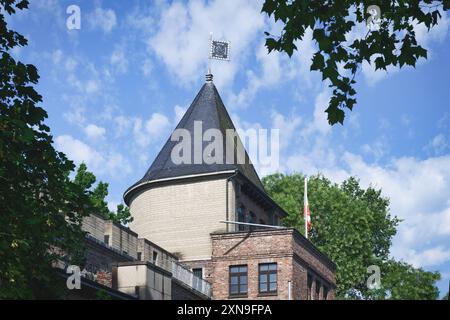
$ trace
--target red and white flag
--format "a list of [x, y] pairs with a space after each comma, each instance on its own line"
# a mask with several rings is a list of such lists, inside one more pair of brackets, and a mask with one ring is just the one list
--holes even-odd
[[308, 234], [311, 226], [311, 221], [309, 205], [307, 193], [307, 179], [305, 176], [304, 183], [304, 212], [305, 230], [305, 234], [306, 238], [308, 238]]

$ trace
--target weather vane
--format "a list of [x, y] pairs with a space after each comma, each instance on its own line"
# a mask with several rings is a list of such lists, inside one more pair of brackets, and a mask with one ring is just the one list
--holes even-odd
[[230, 42], [225, 40], [214, 40], [211, 31], [210, 36], [210, 50], [209, 59], [208, 70], [208, 74], [211, 74], [211, 60], [213, 59], [226, 61], [230, 61]]

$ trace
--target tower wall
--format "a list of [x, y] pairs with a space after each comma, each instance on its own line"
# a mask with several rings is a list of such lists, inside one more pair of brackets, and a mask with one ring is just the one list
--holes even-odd
[[211, 245], [210, 233], [218, 231], [226, 231], [227, 225], [218, 221], [227, 220], [227, 194], [228, 196], [228, 212], [234, 216], [232, 183], [225, 178], [211, 180], [193, 181], [188, 179], [184, 182], [179, 182], [168, 185], [155, 186], [140, 192], [131, 200], [130, 210], [134, 220], [129, 226], [141, 237], [146, 238], [169, 251], [173, 253], [181, 253], [180, 260], [210, 259], [212, 250]]

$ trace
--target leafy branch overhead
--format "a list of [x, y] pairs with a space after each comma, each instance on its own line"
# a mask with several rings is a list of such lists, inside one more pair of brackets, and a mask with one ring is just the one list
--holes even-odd
[[[387, 70], [388, 66], [401, 67], [407, 65], [415, 67], [419, 58], [427, 58], [427, 50], [417, 42], [415, 28], [419, 25], [425, 25], [428, 31], [439, 23], [442, 13], [450, 8], [450, 0], [376, 1], [319, 0], [315, 1], [299, 0], [288, 1], [266, 0], [261, 10], [278, 23], [281, 23], [283, 28], [281, 34], [276, 36], [266, 32], [266, 46], [270, 52], [274, 50], [284, 52], [291, 56], [297, 48], [296, 44], [303, 39], [308, 28], [312, 30], [312, 37], [317, 46], [317, 50], [312, 59], [310, 69], [318, 71], [322, 74], [322, 80], [329, 82], [333, 91], [326, 111], [330, 124], [343, 123], [345, 116], [345, 108], [352, 110], [356, 103], [355, 77], [363, 62], [374, 64], [376, 70], [380, 69]], [[376, 30], [367, 28], [365, 24], [371, 16], [367, 9], [372, 5], [377, 5], [382, 13]], [[356, 37], [363, 26], [364, 36]]]
[[0, 218], [0, 299], [25, 298], [59, 298], [64, 287], [52, 265], [55, 261], [68, 258], [74, 264], [82, 264], [84, 255], [83, 247], [84, 233], [81, 228], [82, 218], [88, 215], [89, 200], [85, 192], [68, 178], [75, 166], [64, 154], [54, 149], [50, 128], [44, 123], [48, 113], [41, 107], [42, 97], [35, 89], [40, 77], [35, 66], [18, 61], [10, 54], [13, 49], [28, 45], [25, 37], [9, 28], [6, 17], [27, 8], [29, 1], [0, 0], [0, 185], [0, 200], [2, 207]]

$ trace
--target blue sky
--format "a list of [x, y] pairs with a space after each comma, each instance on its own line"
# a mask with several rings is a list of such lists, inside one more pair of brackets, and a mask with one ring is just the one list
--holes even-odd
[[[353, 112], [347, 114], [344, 126], [328, 126], [324, 110], [330, 93], [318, 74], [309, 72], [309, 62], [315, 47], [308, 36], [299, 46], [303, 54], [296, 53], [290, 60], [286, 55], [275, 53], [268, 55], [264, 47], [264, 31], [278, 32], [280, 27], [260, 14], [261, 2], [233, 1], [228, 0], [175, 2], [153, 1], [80, 1], [35, 0], [29, 9], [9, 19], [10, 26], [29, 38], [29, 46], [14, 51], [14, 55], [22, 61], [37, 65], [41, 78], [37, 89], [43, 96], [56, 146], [78, 164], [83, 160], [99, 179], [110, 183], [109, 201], [112, 207], [121, 201], [124, 190], [141, 178], [172, 130], [203, 84], [207, 63], [209, 33], [213, 32], [215, 38], [230, 40], [231, 62], [212, 62], [214, 81], [237, 127], [244, 128], [279, 128], [281, 141], [280, 171], [313, 174], [321, 172], [338, 183], [350, 175], [357, 175], [364, 186], [373, 185], [383, 189], [383, 194], [391, 198], [391, 212], [404, 220], [394, 241], [392, 255], [428, 270], [439, 270], [444, 278], [439, 283], [442, 295], [447, 289], [450, 276], [450, 92], [449, 77], [450, 69], [448, 28], [450, 19], [445, 15], [439, 27], [429, 33], [422, 27], [416, 26], [417, 37], [429, 50], [429, 60], [420, 61], [416, 68], [390, 69], [388, 73], [373, 70], [367, 63], [358, 75], [358, 103]], [[68, 30], [66, 7], [73, 4], [81, 8], [81, 30]], [[263, 168], [258, 168], [260, 175], [270, 173]]]

